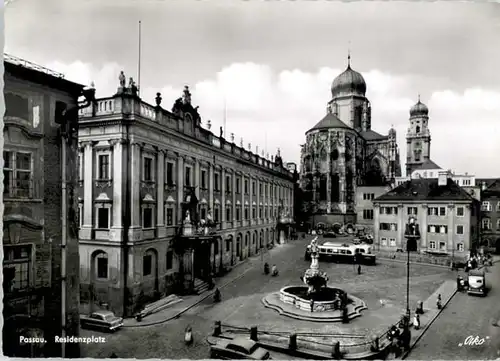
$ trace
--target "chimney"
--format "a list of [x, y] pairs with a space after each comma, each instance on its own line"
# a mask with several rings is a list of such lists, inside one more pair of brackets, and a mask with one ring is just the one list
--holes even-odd
[[445, 186], [447, 185], [447, 181], [449, 173], [448, 171], [439, 171], [438, 174], [438, 186]]
[[487, 186], [487, 183], [483, 181], [481, 185], [481, 189], [482, 191], [486, 190]]

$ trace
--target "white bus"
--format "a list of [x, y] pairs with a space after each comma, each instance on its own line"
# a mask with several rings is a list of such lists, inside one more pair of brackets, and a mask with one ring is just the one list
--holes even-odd
[[[352, 244], [342, 243], [326, 242], [318, 246], [320, 260], [355, 263], [355, 256], [357, 253], [359, 258], [358, 263], [369, 264], [375, 265], [376, 261], [376, 255], [372, 253], [372, 249], [371, 245], [365, 244]], [[310, 261], [310, 245], [308, 245], [305, 254], [305, 259]]]

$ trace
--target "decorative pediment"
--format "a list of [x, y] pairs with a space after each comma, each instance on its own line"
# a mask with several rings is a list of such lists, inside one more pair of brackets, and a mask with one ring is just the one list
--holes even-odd
[[241, 205], [241, 203], [238, 199], [238, 201], [236, 201], [236, 205], [239, 206]]
[[104, 193], [100, 193], [96, 199], [95, 200], [95, 201], [102, 202], [107, 202], [111, 201], [111, 200], [106, 193], [102, 192]]
[[142, 201], [145, 202], [154, 202], [154, 199], [148, 192], [144, 197]]
[[260, 206], [263, 206], [263, 202], [260, 202]]
[[247, 201], [245, 201], [244, 205], [247, 206], [249, 206], [249, 202]]
[[220, 201], [217, 199], [215, 199], [214, 204], [219, 205], [220, 205]]
[[253, 201], [252, 204], [254, 206], [256, 206], [257, 205], [255, 201]]
[[204, 198], [202, 198], [202, 200], [200, 202], [201, 205], [205, 205], [208, 204], [207, 200]]
[[231, 201], [229, 199], [226, 201], [226, 205], [231, 205]]
[[168, 196], [168, 197], [165, 202], [166, 203], [175, 203], [175, 199], [171, 196]]

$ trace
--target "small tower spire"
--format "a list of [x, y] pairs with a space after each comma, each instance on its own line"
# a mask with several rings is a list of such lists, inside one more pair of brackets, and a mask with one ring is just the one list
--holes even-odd
[[350, 42], [349, 40], [348, 53], [348, 68], [350, 68], [351, 53], [350, 48]]
[[418, 95], [418, 103], [422, 102], [420, 100], [420, 92]]

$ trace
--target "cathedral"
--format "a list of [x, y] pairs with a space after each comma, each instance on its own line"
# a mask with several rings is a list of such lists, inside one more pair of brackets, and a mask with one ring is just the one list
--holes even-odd
[[[395, 129], [391, 128], [386, 136], [372, 130], [371, 105], [366, 96], [367, 85], [362, 75], [351, 68], [349, 55], [347, 69], [334, 79], [331, 88], [331, 99], [327, 104], [326, 116], [306, 133], [306, 143], [301, 146], [301, 173], [300, 186], [303, 192], [303, 212], [313, 216], [322, 215], [326, 223], [356, 223], [356, 193], [358, 187], [383, 187], [393, 184], [395, 178], [401, 176], [401, 167]], [[407, 139], [412, 146], [411, 159], [408, 159], [410, 167], [416, 167], [422, 164], [422, 160], [428, 157], [430, 138], [426, 132], [426, 124], [427, 120], [424, 107], [416, 104], [412, 137]]]

